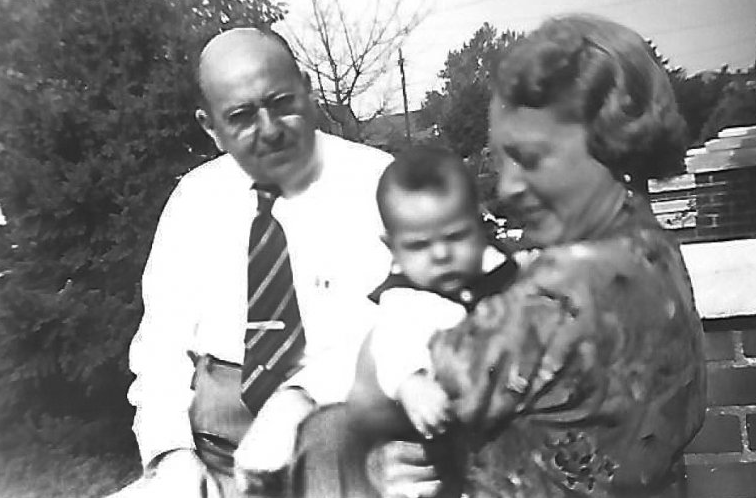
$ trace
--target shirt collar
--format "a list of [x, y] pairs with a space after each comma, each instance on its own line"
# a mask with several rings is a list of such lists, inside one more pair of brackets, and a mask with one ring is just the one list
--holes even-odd
[[[226, 153], [223, 157], [233, 165], [233, 168], [229, 168], [230, 177], [233, 182], [248, 191], [251, 191], [255, 183], [255, 181], [238, 163], [230, 154]], [[316, 129], [311, 161], [316, 163], [314, 165], [316, 172], [312, 183], [317, 182], [323, 174], [323, 162], [322, 157], [323, 141], [322, 132]], [[306, 187], [303, 191], [308, 189]]]

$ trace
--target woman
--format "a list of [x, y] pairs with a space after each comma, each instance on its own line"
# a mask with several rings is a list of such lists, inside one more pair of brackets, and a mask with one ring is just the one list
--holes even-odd
[[[597, 17], [571, 16], [549, 21], [507, 51], [493, 70], [493, 96], [490, 106], [490, 145], [499, 171], [499, 197], [507, 214], [523, 227], [522, 243], [542, 251], [510, 287], [481, 302], [461, 326], [436, 334], [430, 345], [437, 377], [453, 400], [460, 427], [449, 438], [467, 446], [435, 458], [445, 442], [388, 444], [370, 454], [371, 464], [387, 453], [389, 465], [374, 472], [372, 481], [384, 496], [435, 496], [440, 490], [459, 496], [458, 466], [465, 468], [461, 486], [470, 497], [656, 497], [685, 496], [681, 453], [703, 422], [705, 383], [701, 324], [695, 310], [689, 278], [677, 242], [657, 224], [641, 187], [649, 177], [662, 177], [680, 170], [684, 151], [684, 127], [665, 73], [641, 36], [623, 26]], [[402, 438], [402, 414], [378, 396], [370, 356], [363, 352], [351, 401], [352, 435], [377, 430]], [[344, 483], [359, 457], [341, 459], [333, 480]], [[308, 496], [366, 495], [341, 491]], [[329, 467], [322, 459], [311, 468]], [[437, 476], [449, 485], [438, 487]]]
[[470, 496], [543, 497], [580, 496], [642, 497], [683, 496], [682, 450], [700, 427], [704, 412], [705, 373], [702, 355], [702, 328], [694, 306], [691, 284], [677, 242], [657, 224], [645, 195], [632, 187], [677, 171], [683, 162], [683, 126], [667, 76], [644, 40], [626, 27], [597, 17], [570, 16], [549, 21], [505, 53], [493, 72], [493, 96], [490, 106], [490, 145], [499, 171], [499, 197], [508, 215], [522, 223], [524, 243], [543, 252], [503, 293], [480, 303], [463, 326], [437, 334], [431, 346], [438, 379], [455, 400], [457, 415], [472, 444], [467, 489]]

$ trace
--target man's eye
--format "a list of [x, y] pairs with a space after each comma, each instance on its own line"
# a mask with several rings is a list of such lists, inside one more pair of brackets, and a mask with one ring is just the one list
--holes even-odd
[[248, 123], [252, 121], [256, 118], [257, 113], [255, 109], [244, 108], [246, 109], [241, 109], [231, 112], [228, 116], [228, 121], [233, 125], [240, 125]]
[[294, 104], [296, 100], [296, 95], [292, 93], [288, 93], [284, 94], [278, 95], [269, 103], [268, 107], [271, 111], [276, 112], [286, 111], [290, 109]]

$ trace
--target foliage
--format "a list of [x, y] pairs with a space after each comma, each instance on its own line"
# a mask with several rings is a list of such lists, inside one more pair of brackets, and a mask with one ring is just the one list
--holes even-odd
[[80, 498], [105, 496], [137, 478], [141, 469], [139, 462], [121, 451], [128, 433], [119, 433], [113, 437], [111, 424], [106, 420], [89, 421], [68, 417], [56, 418], [41, 416], [35, 421], [26, 420], [16, 426], [13, 433], [6, 433], [0, 446], [11, 449], [0, 452], [0, 488], [3, 492], [2, 496], [12, 496], [16, 498], [31, 498], [40, 496]]
[[[161, 207], [177, 178], [214, 151], [192, 117], [197, 97], [193, 78], [194, 54], [210, 36], [231, 26], [270, 23], [283, 17], [282, 6], [275, 0], [148, 0], [137, 2], [114, 0], [0, 0], [0, 108], [4, 109], [0, 130], [0, 202], [8, 222], [3, 235], [6, 249], [0, 252], [0, 295], [0, 421], [4, 428], [26, 425], [39, 426], [43, 417], [109, 421], [125, 432], [131, 414], [124, 397], [130, 378], [127, 369], [127, 347], [142, 314], [138, 283]], [[6, 439], [0, 443], [9, 447], [22, 442]], [[72, 431], [62, 428], [59, 438]], [[78, 424], [82, 432], [92, 427]]]
[[348, 7], [344, 0], [310, 0], [311, 14], [304, 26], [287, 34], [301, 63], [315, 78], [314, 84], [324, 111], [338, 125], [343, 136], [355, 140], [361, 139], [361, 121], [367, 121], [384, 111], [383, 106], [373, 111], [372, 116], [356, 116], [354, 101], [372, 87], [380, 77], [384, 75], [395, 54], [405, 39], [421, 20], [419, 11], [408, 14], [401, 11], [402, 0], [372, 0]]
[[488, 71], [497, 55], [497, 51], [505, 48], [521, 35], [511, 31], [505, 31], [499, 36], [496, 29], [486, 22], [461, 49], [450, 52], [439, 76], [445, 82], [441, 91], [428, 92], [422, 106], [422, 121], [425, 126], [438, 125], [442, 139], [457, 152], [464, 157], [471, 157], [480, 154], [486, 143], [488, 123], [487, 113], [490, 96]]
[[756, 78], [749, 84], [742, 82], [731, 82], [725, 89], [722, 97], [701, 129], [699, 140], [702, 143], [709, 139], [716, 137], [718, 132], [727, 127], [756, 124], [756, 82]]
[[725, 88], [731, 81], [734, 75], [727, 70], [726, 66], [716, 73], [707, 72], [687, 76], [683, 68], [667, 69], [669, 74], [680, 112], [686, 120], [691, 145], [701, 145], [700, 135], [703, 127], [722, 96]]

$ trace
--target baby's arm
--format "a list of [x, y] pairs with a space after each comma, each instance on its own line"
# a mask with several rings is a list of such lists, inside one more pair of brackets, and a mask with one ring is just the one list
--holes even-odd
[[376, 378], [381, 389], [387, 397], [400, 402], [415, 429], [427, 438], [442, 432], [449, 419], [450, 411], [449, 400], [445, 392], [433, 379], [428, 343], [431, 337], [437, 330], [447, 328], [457, 324], [465, 317], [465, 311], [463, 307], [431, 292], [405, 288], [395, 288], [384, 292], [381, 296], [378, 322], [372, 338], [372, 349], [376, 370]]
[[278, 471], [290, 463], [295, 447], [298, 425], [317, 407], [304, 390], [296, 388], [283, 388], [274, 393], [260, 410], [252, 425], [243, 438], [234, 454], [235, 464], [235, 476], [240, 489], [246, 491], [261, 475]]
[[401, 404], [413, 426], [425, 439], [430, 439], [445, 432], [447, 424], [452, 420], [453, 415], [451, 403], [446, 393], [438, 383], [426, 371], [422, 370], [409, 376], [401, 383], [397, 392], [397, 399]]

